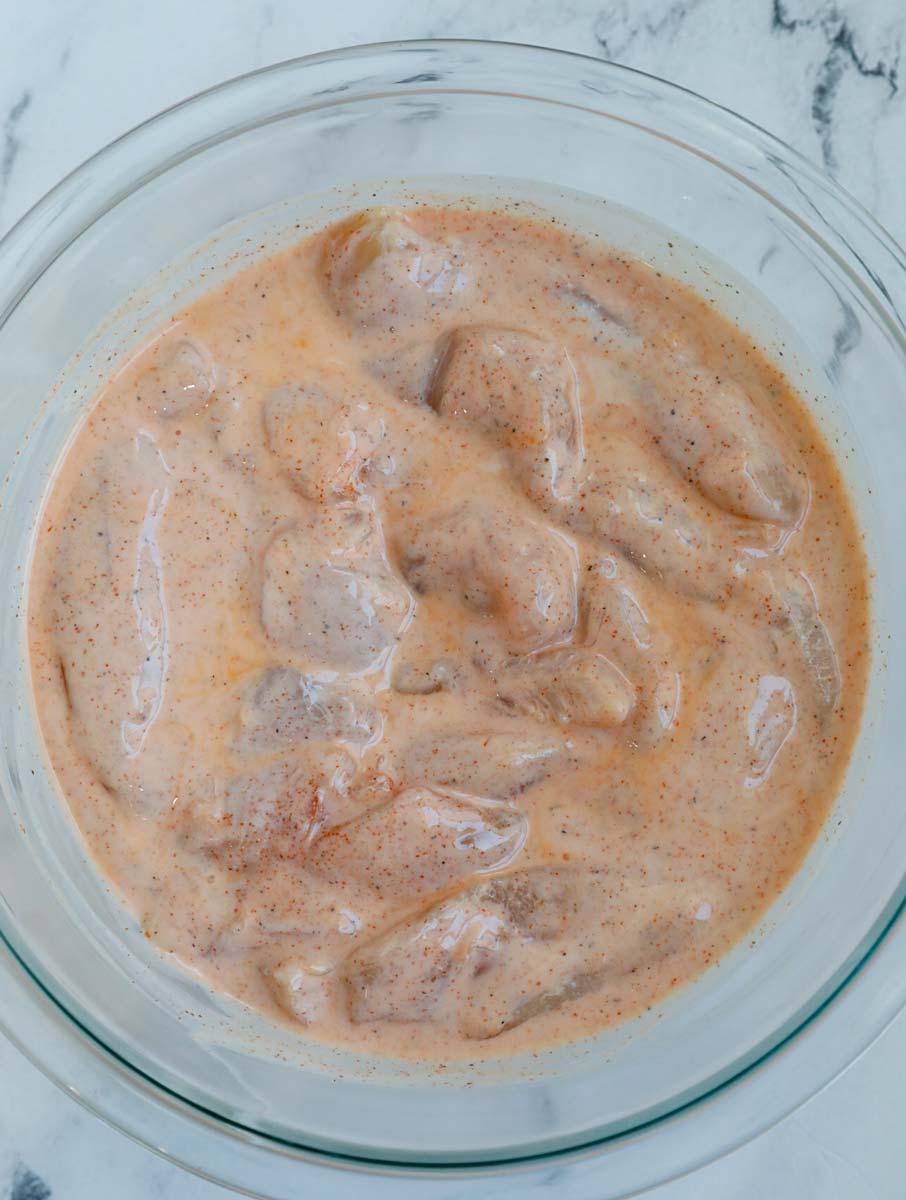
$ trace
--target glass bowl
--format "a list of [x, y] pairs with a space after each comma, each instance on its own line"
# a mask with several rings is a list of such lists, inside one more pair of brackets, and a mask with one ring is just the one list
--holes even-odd
[[[424, 42], [362, 47], [285, 63], [215, 88], [145, 124], [96, 156], [57, 187], [0, 243], [0, 570], [6, 592], [0, 624], [0, 927], [1, 1023], [34, 1062], [105, 1118], [150, 1146], [209, 1177], [266, 1197], [291, 1197], [308, 1185], [320, 1195], [459, 1196], [470, 1176], [487, 1196], [524, 1196], [553, 1185], [566, 1197], [620, 1197], [689, 1170], [761, 1131], [825, 1084], [870, 1042], [906, 1001], [906, 973], [898, 968], [906, 865], [906, 740], [900, 734], [906, 708], [906, 565], [899, 522], [906, 435], [901, 400], [906, 384], [904, 255], [859, 206], [819, 172], [767, 134], [693, 95], [627, 69], [560, 52], [492, 43]], [[579, 1044], [521, 1058], [444, 1071], [331, 1051], [268, 1025], [157, 955], [95, 869], [47, 774], [36, 732], [24, 655], [24, 607], [28, 557], [46, 485], [101, 376], [176, 305], [300, 227], [361, 203], [425, 186], [448, 193], [556, 196], [663, 269], [687, 274], [785, 363], [838, 452], [866, 538], [873, 569], [873, 669], [863, 729], [841, 796], [801, 870], [745, 944], [647, 1016]]]

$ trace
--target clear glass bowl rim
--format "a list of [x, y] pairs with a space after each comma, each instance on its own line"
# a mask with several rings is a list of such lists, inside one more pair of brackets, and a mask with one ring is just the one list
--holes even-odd
[[[797, 151], [746, 118], [691, 91], [642, 71], [577, 53], [527, 44], [466, 39], [423, 39], [368, 43], [290, 59], [232, 78], [169, 107], [120, 136], [77, 167], [32, 206], [0, 240], [0, 276], [7, 299], [0, 311], [0, 328], [35, 283], [71, 243], [135, 189], [210, 144], [239, 131], [227, 126], [205, 141], [182, 146], [111, 193], [107, 181], [85, 187], [85, 194], [104, 193], [103, 202], [79, 209], [77, 201], [93, 170], [115, 166], [119, 157], [188, 110], [196, 110], [261, 79], [329, 63], [350, 67], [370, 56], [407, 52], [424, 54], [467, 49], [489, 57], [486, 65], [493, 68], [493, 56], [523, 57], [526, 73], [536, 57], [580, 65], [605, 80], [631, 79], [685, 110], [685, 115], [711, 125], [762, 153], [769, 153], [802, 182], [832, 196], [837, 207], [853, 220], [897, 279], [897, 294], [906, 294], [906, 253], [860, 202]], [[387, 1175], [399, 1170], [416, 1177], [450, 1175], [450, 1166], [414, 1166], [333, 1154], [279, 1141], [211, 1112], [174, 1093], [121, 1058], [81, 1024], [42, 983], [0, 927], [0, 974], [17, 975], [47, 1012], [64, 1019], [55, 1023], [62, 1034], [78, 1044], [81, 1061], [96, 1060], [101, 1073], [115, 1070], [131, 1092], [230, 1138], [238, 1138], [269, 1151], [314, 1163], [328, 1163]], [[569, 1148], [492, 1164], [457, 1165], [451, 1173], [471, 1175], [494, 1174], [512, 1167], [572, 1160], [672, 1124], [755, 1076], [830, 1012], [893, 934], [904, 932], [905, 897], [889, 907], [887, 917], [857, 962], [811, 1014], [761, 1057], [704, 1094], [645, 1125]], [[648, 1187], [688, 1171], [754, 1137], [830, 1082], [872, 1043], [906, 1003], [906, 978], [888, 993], [883, 1013], [876, 1014], [870, 1032], [852, 1041], [849, 1048], [781, 1112], [762, 1119], [703, 1160], [684, 1164], [642, 1186]], [[186, 1167], [229, 1186], [232, 1181], [143, 1138], [128, 1122], [119, 1119], [115, 1107], [79, 1095], [78, 1081], [68, 1078], [16, 1031], [11, 1006], [0, 1015], [0, 1028], [45, 1076], [79, 1100], [109, 1124]], [[868, 291], [876, 312], [903, 339], [906, 325], [879, 271], [850, 247], [866, 276], [858, 281]], [[751, 178], [715, 158], [710, 159], [796, 220], [811, 237], [822, 240], [805, 219], [789, 210]], [[44, 235], [64, 214], [70, 218], [46, 240]], [[299, 103], [313, 107], [314, 93], [305, 92]], [[698, 146], [683, 147], [703, 157], [711, 157]], [[436, 91], [452, 90], [447, 80]]]

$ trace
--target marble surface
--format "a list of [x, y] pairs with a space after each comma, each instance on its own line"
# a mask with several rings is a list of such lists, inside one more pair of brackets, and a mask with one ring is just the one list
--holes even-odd
[[[901, 0], [423, 0], [335, 0], [329, 5], [297, 0], [158, 0], [149, 5], [106, 0], [0, 0], [0, 234], [61, 177], [101, 146], [158, 110], [225, 78], [282, 59], [340, 45], [398, 37], [466, 36], [535, 42], [609, 58], [671, 79], [749, 117], [824, 165], [902, 241], [906, 243], [906, 63], [906, 7]], [[906, 1194], [906, 1158], [899, 1117], [906, 1103], [906, 1018], [901, 1018], [842, 1078], [793, 1116], [748, 1146], [683, 1180], [649, 1193], [653, 1200], [899, 1200]], [[0, 1040], [0, 1200], [96, 1200], [97, 1196], [141, 1200], [214, 1200], [229, 1193], [178, 1170], [113, 1132], [59, 1093], [8, 1044]]]

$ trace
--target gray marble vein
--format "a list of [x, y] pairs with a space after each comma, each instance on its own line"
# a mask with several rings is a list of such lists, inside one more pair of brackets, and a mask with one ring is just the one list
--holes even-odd
[[845, 300], [838, 297], [841, 310], [841, 321], [833, 336], [833, 350], [831, 358], [827, 366], [829, 376], [834, 380], [838, 378], [843, 362], [848, 354], [857, 347], [862, 337], [861, 325], [851, 305]]
[[52, 1196], [52, 1191], [40, 1176], [22, 1164], [18, 1164], [15, 1169], [12, 1176], [9, 1194], [10, 1200], [49, 1200]]
[[901, 39], [898, 35], [891, 45], [882, 46], [876, 58], [860, 46], [860, 34], [844, 13], [833, 3], [820, 6], [808, 15], [793, 15], [785, 0], [772, 0], [772, 31], [782, 35], [791, 35], [803, 30], [818, 30], [825, 43], [825, 52], [817, 66], [812, 93], [811, 116], [820, 140], [824, 165], [833, 172], [839, 166], [834, 143], [835, 131], [834, 115], [841, 84], [847, 72], [853, 71], [863, 79], [878, 81], [885, 86], [887, 98], [893, 98], [899, 92], [899, 69], [901, 53]]
[[0, 156], [0, 204], [8, 188], [22, 143], [19, 131], [20, 124], [31, 102], [32, 95], [30, 90], [25, 89], [9, 110], [3, 125], [3, 139], [2, 156]]
[[704, 0], [678, 0], [665, 6], [661, 4], [637, 5], [624, 1], [605, 8], [595, 20], [594, 35], [604, 57], [613, 61], [622, 61], [638, 38], [643, 37], [668, 44], [673, 41], [680, 28], [693, 12], [700, 7]]

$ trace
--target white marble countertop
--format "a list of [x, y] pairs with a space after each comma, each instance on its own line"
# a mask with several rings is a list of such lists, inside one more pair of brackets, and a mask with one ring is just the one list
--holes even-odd
[[[156, 111], [216, 82], [271, 62], [341, 45], [399, 37], [465, 36], [535, 42], [610, 58], [681, 83], [756, 121], [825, 166], [904, 243], [906, 238], [906, 75], [906, 7], [901, 0], [475, 0], [337, 0], [328, 5], [299, 0], [167, 0], [146, 4], [107, 0], [0, 0], [0, 234], [55, 182], [101, 146]], [[694, 1175], [649, 1194], [655, 1200], [899, 1200], [906, 1194], [906, 1159], [900, 1117], [906, 1103], [906, 1018], [900, 1018], [868, 1053], [826, 1091], [760, 1139]], [[12, 1200], [97, 1200], [214, 1200], [229, 1194], [166, 1163], [105, 1127], [58, 1092], [6, 1042], [0, 1040], [0, 1198]]]

